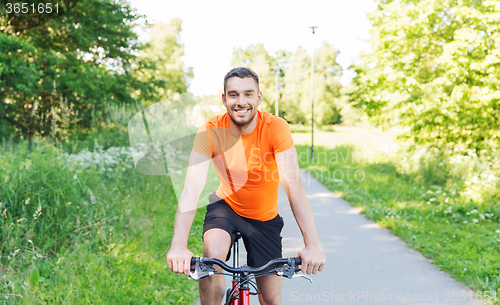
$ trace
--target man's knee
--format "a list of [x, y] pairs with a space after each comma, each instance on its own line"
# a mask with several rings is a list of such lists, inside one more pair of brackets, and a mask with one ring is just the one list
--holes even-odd
[[280, 296], [274, 297], [273, 298], [269, 297], [265, 297], [261, 295], [259, 295], [259, 302], [263, 305], [282, 305]]
[[263, 293], [259, 296], [259, 300], [261, 304], [272, 305], [281, 305], [281, 277], [274, 275], [270, 275], [257, 279], [257, 283], [262, 287]]
[[224, 230], [220, 229], [211, 229], [206, 231], [203, 237], [204, 241], [204, 257], [216, 258], [222, 261], [225, 261], [226, 257], [231, 245], [231, 238], [228, 232]]
[[225, 289], [224, 280], [222, 275], [214, 275], [198, 280], [199, 287], [200, 297], [202, 304], [220, 304], [223, 298], [225, 293]]

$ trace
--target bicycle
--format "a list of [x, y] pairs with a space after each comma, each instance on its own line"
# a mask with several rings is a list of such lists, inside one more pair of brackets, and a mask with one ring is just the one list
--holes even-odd
[[[308, 276], [295, 274], [301, 269], [297, 268], [301, 265], [301, 257], [276, 258], [270, 261], [264, 265], [256, 268], [247, 266], [236, 267], [239, 263], [239, 245], [238, 241], [242, 235], [238, 233], [232, 247], [233, 267], [228, 266], [223, 262], [217, 259], [200, 257], [193, 257], [191, 260], [191, 270], [190, 277], [197, 280], [216, 274], [220, 274], [228, 276], [232, 276], [232, 288], [228, 288], [225, 295], [226, 305], [249, 305], [250, 295], [262, 294], [262, 290], [257, 284], [255, 280], [258, 277], [274, 274], [285, 277], [290, 279], [294, 277], [302, 277], [308, 280], [312, 283], [312, 279]], [[225, 271], [230, 273], [219, 272], [212, 265], [220, 266]], [[257, 291], [255, 292], [250, 292], [250, 285]]]

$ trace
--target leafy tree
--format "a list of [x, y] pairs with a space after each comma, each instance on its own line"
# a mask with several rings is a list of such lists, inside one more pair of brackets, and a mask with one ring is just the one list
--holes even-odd
[[[284, 78], [285, 85], [283, 97], [282, 101], [280, 103], [280, 108], [282, 108], [284, 112], [284, 117], [288, 122], [295, 123], [306, 124], [310, 119], [310, 109], [311, 105], [310, 92], [311, 85], [310, 81], [311, 77], [310, 70], [310, 58], [306, 52], [301, 46], [293, 54], [293, 56]], [[309, 114], [308, 118], [306, 114]]]
[[[138, 101], [132, 97], [132, 92], [140, 92], [139, 98], [147, 98], [155, 93], [150, 83], [156, 80], [150, 80], [146, 83], [136, 78], [133, 70], [149, 68], [140, 62], [135, 54], [142, 48], [134, 30], [140, 17], [126, 2], [111, 0], [88, 0], [81, 2], [63, 16], [34, 28], [17, 31], [12, 27], [1, 27], [0, 39], [2, 46], [2, 62], [9, 63], [9, 69], [3, 69], [0, 75], [1, 88], [0, 97], [0, 126], [9, 126], [10, 135], [2, 133], [1, 136], [25, 136], [30, 137], [37, 134], [48, 135], [63, 139], [69, 136], [69, 127], [77, 125], [81, 128], [89, 128], [101, 121], [104, 110], [108, 104], [133, 104]], [[13, 52], [16, 44], [20, 47], [19, 51]], [[26, 69], [34, 72], [25, 76]]]
[[[36, 92], [40, 89], [38, 82], [41, 75], [39, 68], [32, 60], [35, 55], [36, 49], [29, 43], [11, 36], [0, 35], [0, 74], [1, 78], [0, 87], [0, 136], [8, 136], [14, 133], [14, 126], [16, 121], [22, 124], [29, 124], [29, 122], [20, 121], [18, 117], [31, 117], [30, 113], [37, 108]], [[24, 107], [16, 107], [15, 102], [22, 99], [35, 101], [34, 105], [35, 109]], [[25, 125], [24, 128], [29, 129], [29, 125]], [[15, 109], [18, 111], [11, 111]]]
[[[248, 67], [257, 73], [259, 77], [259, 81], [260, 89], [263, 94], [263, 99], [259, 108], [264, 111], [274, 113], [275, 101], [275, 67], [277, 67], [278, 62], [273, 56], [269, 55], [263, 44], [259, 44], [253, 45], [253, 44], [245, 49], [239, 48], [235, 48], [233, 51], [233, 58], [231, 63], [233, 67]], [[281, 54], [287, 54], [283, 50]]]
[[147, 82], [152, 79], [159, 81], [155, 85], [155, 90], [157, 93], [149, 103], [156, 102], [171, 97], [176, 93], [182, 93], [187, 92], [188, 82], [194, 75], [191, 67], [186, 68], [181, 58], [184, 54], [184, 46], [179, 42], [182, 22], [179, 18], [175, 18], [166, 24], [160, 22], [153, 25], [150, 30], [148, 39], [146, 41], [146, 45], [139, 53], [139, 57], [140, 61], [152, 69], [143, 69], [137, 71], [137, 77], [144, 82]]
[[339, 99], [341, 95], [341, 90], [342, 86], [340, 80], [342, 73], [342, 68], [337, 62], [339, 51], [334, 48], [334, 46], [324, 42], [321, 48], [316, 52], [315, 57], [315, 102], [318, 106], [317, 111], [314, 116], [318, 115], [320, 124], [338, 124], [341, 122], [340, 105]]
[[[311, 114], [310, 83], [310, 57], [301, 46], [295, 53], [283, 50], [276, 51], [276, 56], [270, 56], [262, 44], [256, 44], [245, 49], [239, 48], [234, 50], [232, 63], [233, 67], [244, 66], [253, 69], [259, 76], [260, 86], [263, 93], [263, 101], [259, 109], [274, 113], [275, 101], [275, 67], [279, 68], [279, 82], [278, 86], [280, 115], [290, 122], [306, 124], [310, 121]], [[342, 72], [340, 66], [336, 61], [339, 52], [332, 46], [325, 42], [317, 53], [315, 71], [315, 103], [316, 107], [315, 120], [320, 124], [340, 123], [340, 112], [334, 101], [340, 96], [340, 77]]]
[[448, 0], [406, 1], [379, 1], [377, 10], [369, 16], [373, 26], [370, 40], [373, 50], [363, 56], [364, 64], [355, 67], [358, 74], [355, 80], [358, 90], [351, 95], [352, 100], [375, 121], [381, 124], [409, 126], [407, 137], [417, 143], [439, 147], [448, 146], [481, 150], [485, 149], [500, 148], [500, 109], [499, 105], [500, 93], [500, 1]]
[[[315, 93], [314, 104], [315, 124], [333, 124], [340, 123], [340, 110], [337, 100], [341, 96], [340, 91], [341, 87], [340, 78], [342, 74], [341, 66], [336, 62], [339, 51], [334, 48], [334, 46], [324, 42], [319, 50], [315, 50], [315, 79], [314, 83]], [[289, 67], [285, 73], [285, 92], [283, 98], [283, 107], [285, 114], [285, 119], [291, 122], [304, 124], [310, 122], [311, 114], [311, 58], [303, 48], [299, 47], [295, 53]]]
[[197, 98], [198, 103], [201, 108], [204, 115], [206, 122], [217, 115], [225, 114], [226, 110], [224, 107], [221, 96], [223, 90], [220, 90], [220, 94], [209, 95], [205, 95]]

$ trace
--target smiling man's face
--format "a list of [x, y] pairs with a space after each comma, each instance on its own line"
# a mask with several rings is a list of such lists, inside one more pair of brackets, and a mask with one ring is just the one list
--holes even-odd
[[239, 129], [243, 130], [251, 124], [257, 112], [257, 108], [262, 100], [262, 93], [260, 92], [256, 82], [252, 77], [238, 78], [240, 77], [232, 77], [227, 80], [226, 87], [226, 92], [222, 96], [223, 103], [231, 120]]

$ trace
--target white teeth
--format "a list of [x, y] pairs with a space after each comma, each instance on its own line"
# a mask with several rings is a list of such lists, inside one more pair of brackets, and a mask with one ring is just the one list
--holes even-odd
[[236, 112], [240, 113], [244, 113], [248, 111], [248, 109], [243, 109], [245, 110], [236, 110]]

